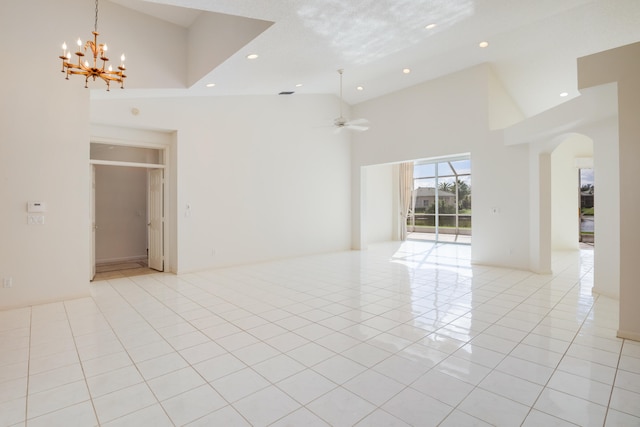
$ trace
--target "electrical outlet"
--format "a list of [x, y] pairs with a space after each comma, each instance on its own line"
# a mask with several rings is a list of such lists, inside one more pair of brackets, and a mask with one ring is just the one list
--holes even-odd
[[13, 282], [12, 277], [6, 277], [4, 278], [3, 279], [3, 288], [12, 288], [13, 284]]

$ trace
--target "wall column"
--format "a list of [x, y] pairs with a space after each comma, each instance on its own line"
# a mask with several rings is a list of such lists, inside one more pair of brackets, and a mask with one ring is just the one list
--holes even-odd
[[352, 218], [351, 237], [351, 248], [354, 250], [363, 250], [367, 248], [367, 244], [366, 229], [367, 225], [366, 218], [366, 168], [356, 165], [352, 165], [351, 214]]
[[579, 89], [617, 82], [618, 88], [619, 145], [620, 243], [620, 314], [618, 336], [640, 341], [640, 283], [638, 279], [637, 262], [640, 251], [640, 229], [636, 220], [640, 217], [640, 192], [637, 187], [638, 177], [637, 169], [640, 164], [640, 93], [640, 42], [577, 59], [578, 61], [578, 79]]
[[551, 157], [550, 153], [539, 153], [531, 156], [533, 162], [530, 166], [530, 203], [531, 207], [530, 218], [530, 266], [531, 270], [539, 274], [551, 274]]

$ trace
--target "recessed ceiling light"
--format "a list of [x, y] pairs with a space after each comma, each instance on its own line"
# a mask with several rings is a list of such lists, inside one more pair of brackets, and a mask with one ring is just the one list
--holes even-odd
[[358, 86], [355, 88], [359, 91], [363, 91], [364, 89], [364, 87], [362, 86]]
[[434, 23], [432, 23], [427, 25], [426, 24], [425, 29], [429, 30], [434, 28], [438, 25]]
[[250, 54], [245, 57], [248, 59], [255, 59], [259, 57], [259, 55], [254, 53], [255, 54]]
[[294, 86], [298, 87], [302, 87], [304, 85], [301, 83], [299, 83]]
[[479, 43], [479, 47], [484, 48], [488, 47], [489, 45], [489, 43], [485, 41], [483, 41]]
[[210, 88], [215, 86], [217, 84], [213, 83], [209, 83], [205, 85], [207, 88]]
[[401, 71], [405, 74], [407, 74], [411, 73], [411, 69], [407, 68], [405, 68]]
[[560, 97], [564, 97], [568, 96], [568, 93], [566, 92], [562, 92], [561, 94], [560, 92]]

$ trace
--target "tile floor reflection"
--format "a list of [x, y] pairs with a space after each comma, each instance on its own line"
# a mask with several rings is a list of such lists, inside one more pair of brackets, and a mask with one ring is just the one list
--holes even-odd
[[555, 255], [553, 275], [538, 275], [523, 271], [470, 265], [470, 246], [411, 241], [372, 245], [368, 251], [336, 253], [177, 276], [163, 273], [106, 280], [90, 284], [93, 297], [0, 312], [0, 426], [287, 426], [472, 426], [511, 426], [640, 425], [640, 343], [616, 339], [617, 302], [591, 293], [593, 274], [593, 251]]

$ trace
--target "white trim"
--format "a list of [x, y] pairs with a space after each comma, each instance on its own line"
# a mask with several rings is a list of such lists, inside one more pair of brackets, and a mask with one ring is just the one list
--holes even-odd
[[461, 153], [448, 156], [447, 155], [434, 157], [415, 159], [413, 161], [415, 165], [420, 165], [433, 164], [443, 162], [450, 162], [464, 160], [471, 160], [471, 152]]
[[133, 167], [145, 168], [154, 169], [165, 169], [167, 165], [161, 164], [139, 163], [133, 162], [119, 161], [95, 160], [91, 159], [89, 164], [100, 165], [114, 166]]
[[90, 144], [114, 145], [138, 148], [157, 149], [163, 149], [167, 146], [163, 143], [159, 143], [140, 141], [131, 141], [127, 139], [123, 139], [102, 137], [91, 137]]
[[91, 124], [91, 130], [90, 143], [106, 144], [111, 145], [118, 145], [142, 148], [153, 148], [162, 149], [171, 144], [172, 136], [173, 131], [160, 131], [129, 128], [123, 128], [114, 126]]
[[593, 157], [576, 157], [574, 160], [574, 164], [576, 168], [581, 169], [593, 169], [594, 163], [594, 161]]
[[627, 339], [640, 342], [640, 333], [636, 332], [618, 330], [617, 332], [617, 336], [618, 338]]

